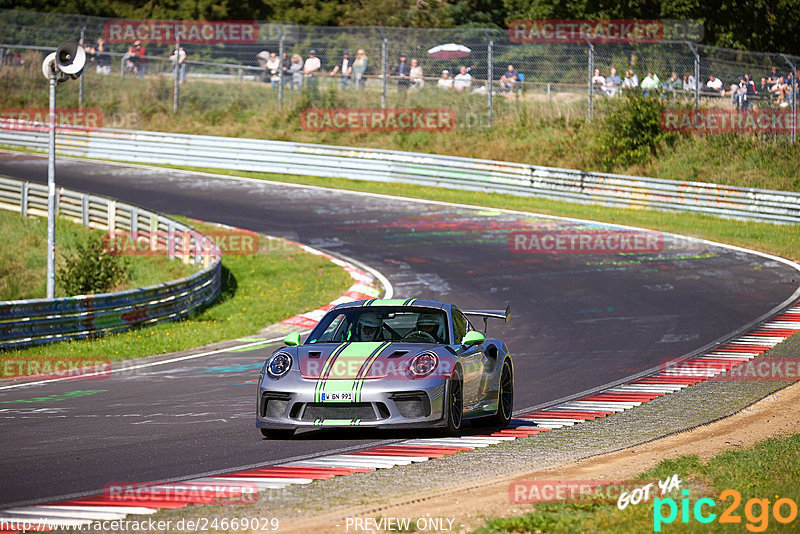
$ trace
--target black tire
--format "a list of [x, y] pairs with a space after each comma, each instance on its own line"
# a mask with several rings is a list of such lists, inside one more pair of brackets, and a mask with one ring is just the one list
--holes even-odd
[[292, 437], [295, 431], [294, 429], [272, 429], [260, 428], [261, 432], [264, 437], [268, 439], [284, 440], [289, 439]]
[[505, 359], [501, 373], [498, 395], [498, 409], [496, 414], [487, 419], [487, 424], [503, 428], [509, 425], [512, 417], [514, 396], [513, 383], [513, 370], [510, 362]]
[[448, 383], [446, 403], [445, 407], [447, 419], [447, 425], [442, 432], [449, 436], [458, 436], [461, 432], [463, 421], [463, 382], [460, 370], [456, 369]]

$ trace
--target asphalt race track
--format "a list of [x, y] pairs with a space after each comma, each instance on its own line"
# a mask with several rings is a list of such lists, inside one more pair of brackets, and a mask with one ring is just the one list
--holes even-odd
[[[788, 298], [798, 287], [799, 273], [782, 263], [763, 257], [696, 242], [663, 238], [660, 249], [631, 254], [550, 254], [513, 252], [508, 242], [512, 231], [603, 233], [603, 226], [565, 221], [276, 184], [234, 182], [171, 171], [61, 159], [56, 170], [60, 186], [111, 196], [153, 210], [220, 222], [260, 232], [287, 237], [333, 253], [344, 254], [380, 270], [393, 284], [396, 297], [421, 297], [454, 302], [463, 308], [513, 308], [509, 325], [490, 325], [490, 331], [505, 340], [516, 360], [516, 409], [537, 405], [616, 380], [704, 346], [764, 314]], [[163, 480], [250, 465], [276, 463], [286, 459], [401, 437], [372, 432], [307, 432], [290, 441], [265, 441], [254, 426], [254, 379], [268, 349], [228, 353], [149, 368], [100, 380], [69, 381], [0, 390], [0, 436], [1, 506], [101, 489], [109, 482]], [[46, 159], [37, 155], [0, 153], [0, 174], [46, 183]]]

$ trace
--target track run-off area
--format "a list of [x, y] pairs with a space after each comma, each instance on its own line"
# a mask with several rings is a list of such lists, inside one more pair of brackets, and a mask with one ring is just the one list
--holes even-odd
[[[452, 302], [464, 309], [512, 308], [512, 321], [507, 324], [489, 324], [490, 333], [504, 340], [515, 359], [515, 410], [542, 406], [634, 375], [727, 338], [756, 319], [796, 302], [800, 276], [795, 265], [768, 256], [698, 240], [553, 217], [255, 180], [224, 178], [198, 173], [60, 158], [57, 165], [57, 185], [112, 197], [152, 210], [225, 224], [288, 239], [351, 258], [380, 271], [392, 284], [395, 298], [424, 298]], [[173, 480], [296, 461], [334, 452], [384, 445], [418, 435], [412, 431], [390, 433], [362, 430], [301, 432], [290, 441], [265, 441], [254, 425], [255, 383], [260, 365], [278, 344], [269, 344], [247, 351], [225, 352], [143, 368], [133, 373], [112, 374], [100, 380], [71, 380], [0, 389], [0, 430], [2, 434], [0, 508], [102, 492], [108, 483]], [[0, 175], [43, 183], [47, 175], [47, 158], [30, 154], [0, 152]], [[580, 236], [610, 236], [623, 232], [637, 250], [580, 249]], [[555, 254], [541, 250], [547, 235], [574, 245]]]

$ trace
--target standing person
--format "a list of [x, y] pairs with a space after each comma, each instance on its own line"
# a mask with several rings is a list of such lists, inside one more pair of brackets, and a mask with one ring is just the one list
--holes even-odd
[[292, 90], [299, 90], [302, 86], [304, 78], [304, 65], [302, 57], [298, 54], [293, 54], [291, 58], [291, 63], [289, 71], [290, 81], [291, 85], [290, 86]]
[[459, 74], [455, 76], [453, 86], [455, 90], [460, 91], [471, 88], [472, 77], [467, 71], [467, 67], [463, 65], [459, 67]]
[[130, 52], [130, 60], [133, 64], [133, 73], [143, 80], [147, 68], [146, 48], [142, 44], [140, 40], [136, 40]]
[[622, 83], [622, 80], [618, 73], [617, 69], [615, 67], [611, 67], [609, 76], [605, 78], [604, 86], [604, 90], [606, 94], [610, 97], [615, 97]]
[[270, 85], [273, 89], [277, 87], [281, 80], [281, 61], [276, 52], [271, 52], [270, 56], [265, 65], [266, 70], [270, 80]]
[[283, 52], [281, 69], [282, 83], [284, 86], [291, 81], [291, 77], [290, 71], [292, 63], [292, 59], [289, 57], [287, 52]]
[[398, 78], [397, 83], [399, 90], [407, 90], [411, 84], [410, 79], [410, 66], [407, 61], [407, 56], [404, 54], [400, 54], [399, 63], [391, 73], [390, 75]]
[[309, 56], [306, 60], [303, 69], [306, 84], [309, 90], [316, 94], [318, 89], [318, 80], [316, 76], [321, 67], [321, 63], [319, 59], [316, 55], [316, 50], [312, 49], [309, 52]]
[[105, 75], [111, 75], [111, 56], [106, 48], [106, 44], [104, 39], [101, 37], [97, 39], [97, 46], [95, 50], [96, 56], [96, 71]]
[[359, 49], [353, 62], [352, 71], [354, 78], [354, 83], [357, 88], [363, 89], [366, 82], [365, 74], [368, 63], [368, 59], [363, 49]]
[[187, 55], [183, 47], [179, 46], [177, 50], [173, 51], [173, 54], [169, 57], [173, 62], [173, 68], [177, 68], [177, 72], [178, 80], [179, 84], [183, 84], [186, 79], [186, 72], [187, 68], [186, 61]]
[[420, 89], [423, 87], [425, 82], [424, 79], [422, 67], [420, 67], [417, 59], [412, 57], [411, 61], [411, 65], [409, 73], [409, 77], [412, 87]]
[[329, 75], [334, 77], [337, 73], [341, 73], [340, 87], [343, 91], [350, 82], [353, 69], [351, 58], [350, 60], [349, 50], [345, 49], [342, 53], [342, 58], [339, 65], [334, 66]]

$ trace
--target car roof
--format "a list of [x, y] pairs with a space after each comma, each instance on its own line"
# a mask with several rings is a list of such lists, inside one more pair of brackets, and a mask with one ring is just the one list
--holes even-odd
[[410, 298], [411, 299], [373, 299], [349, 302], [337, 305], [331, 310], [336, 310], [365, 307], [381, 307], [385, 306], [398, 307], [404, 306], [430, 308], [443, 310], [449, 314], [452, 306], [451, 304], [430, 300]]

